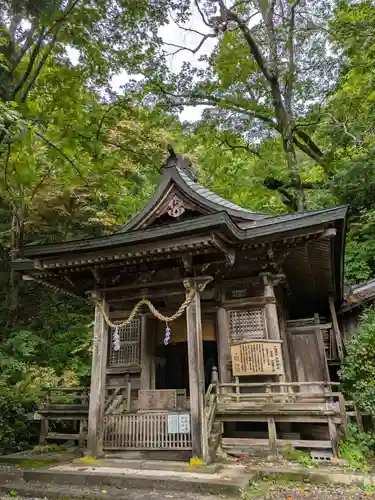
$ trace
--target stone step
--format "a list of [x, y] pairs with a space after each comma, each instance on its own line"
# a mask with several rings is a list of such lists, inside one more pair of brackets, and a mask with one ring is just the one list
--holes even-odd
[[[220, 494], [230, 496], [238, 496], [242, 490], [254, 476], [243, 473], [245, 469], [238, 467], [225, 467], [218, 473], [209, 474], [205, 473], [157, 470], [140, 470], [109, 466], [79, 466], [68, 464], [34, 470], [24, 470], [22, 479], [27, 482], [35, 482], [59, 485], [63, 484], [84, 487], [108, 487], [147, 490], [155, 490], [215, 494]], [[159, 462], [160, 469], [163, 462]]]
[[165, 490], [162, 491], [152, 490], [147, 491], [134, 489], [120, 488], [89, 487], [89, 486], [80, 487], [69, 485], [43, 484], [32, 482], [17, 481], [4, 484], [0, 484], [0, 493], [8, 493], [10, 499], [16, 491], [17, 497], [32, 498], [44, 498], [60, 500], [72, 499], [83, 500], [107, 500], [110, 498], [116, 500], [166, 500], [166, 498], [180, 500], [218, 500], [218, 496], [208, 495], [200, 495], [195, 492], [177, 492]]
[[90, 464], [85, 458], [76, 460], [71, 464], [76, 468], [81, 468], [89, 466], [96, 466], [104, 465], [108, 467], [119, 469], [119, 468], [141, 470], [162, 470], [167, 472], [171, 471], [175, 472], [192, 473], [196, 472], [206, 474], [212, 474], [216, 473], [223, 468], [221, 464], [217, 463], [206, 465], [192, 465], [186, 461], [172, 461], [162, 460], [164, 461], [125, 458], [119, 458], [115, 456], [107, 455], [104, 460], [97, 460]]

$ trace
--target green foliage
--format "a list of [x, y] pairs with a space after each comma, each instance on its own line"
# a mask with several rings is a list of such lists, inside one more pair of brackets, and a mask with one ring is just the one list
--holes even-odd
[[310, 468], [314, 467], [314, 463], [311, 457], [308, 453], [302, 451], [291, 447], [287, 447], [282, 450], [282, 454], [285, 459], [292, 462], [295, 462], [304, 467]]
[[33, 430], [27, 419], [27, 412], [32, 410], [33, 406], [33, 402], [32, 397], [15, 392], [12, 388], [0, 384], [0, 455], [12, 451], [17, 451], [28, 446], [33, 437]]
[[45, 445], [39, 445], [35, 446], [32, 450], [32, 454], [35, 455], [41, 455], [52, 452], [57, 452], [65, 450], [64, 446], [53, 443]]
[[375, 442], [375, 433], [359, 433], [357, 427], [351, 423], [349, 430], [349, 435], [348, 439], [341, 441], [339, 447], [339, 457], [344, 459], [349, 467], [355, 470], [366, 472], [370, 472], [371, 468], [371, 464], [370, 461], [373, 456], [371, 449], [373, 449]]
[[374, 357], [375, 347], [375, 310], [371, 309], [367, 309], [363, 314], [359, 327], [356, 333], [346, 345], [346, 355], [340, 372], [340, 376], [343, 388], [351, 395], [358, 406], [372, 415], [375, 415], [375, 361]]

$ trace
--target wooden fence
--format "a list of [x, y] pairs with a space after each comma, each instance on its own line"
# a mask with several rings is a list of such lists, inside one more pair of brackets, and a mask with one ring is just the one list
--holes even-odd
[[144, 413], [113, 415], [106, 415], [104, 421], [104, 449], [109, 450], [124, 450], [128, 449], [137, 450], [187, 450], [191, 449], [191, 433], [168, 433], [168, 426], [168, 412], [160, 412], [156, 413]]

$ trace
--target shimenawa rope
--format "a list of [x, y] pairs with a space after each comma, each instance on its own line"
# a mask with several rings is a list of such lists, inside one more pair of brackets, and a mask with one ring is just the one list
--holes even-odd
[[196, 289], [194, 284], [190, 289], [184, 301], [176, 312], [171, 316], [165, 316], [157, 310], [150, 300], [143, 298], [135, 305], [132, 311], [127, 319], [120, 323], [113, 323], [108, 316], [100, 301], [96, 301], [95, 303], [99, 308], [108, 326], [114, 329], [112, 341], [114, 350], [119, 352], [120, 348], [120, 338], [118, 330], [130, 323], [138, 313], [142, 305], [146, 305], [154, 316], [161, 321], [166, 322], [166, 327], [164, 340], [164, 344], [167, 345], [170, 339], [171, 331], [169, 327], [169, 323], [179, 318], [184, 312], [194, 298], [196, 293]]

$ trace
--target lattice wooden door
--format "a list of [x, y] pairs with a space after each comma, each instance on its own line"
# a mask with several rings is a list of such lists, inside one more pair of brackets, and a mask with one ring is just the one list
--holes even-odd
[[[132, 322], [119, 329], [120, 341], [120, 351], [115, 351], [111, 342], [109, 366], [114, 367], [140, 366], [140, 348], [141, 326], [141, 322], [140, 318], [135, 318]], [[111, 339], [115, 330], [111, 329]]]
[[262, 339], [267, 337], [264, 313], [264, 309], [241, 310], [233, 310], [229, 311], [230, 339], [230, 344], [237, 344], [256, 339]]

